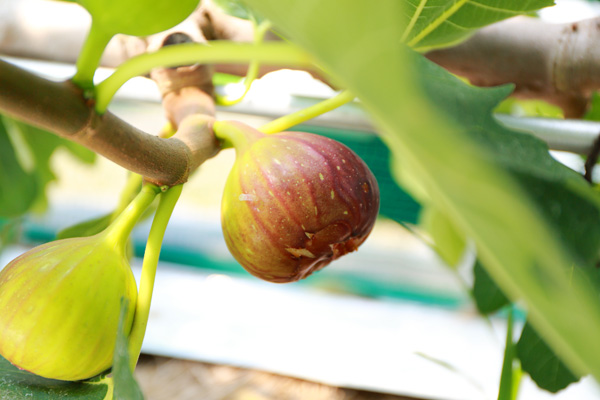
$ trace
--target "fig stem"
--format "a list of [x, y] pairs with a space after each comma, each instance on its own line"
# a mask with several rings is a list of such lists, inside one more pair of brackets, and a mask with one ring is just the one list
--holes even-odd
[[100, 29], [92, 22], [91, 26], [76, 63], [76, 72], [72, 79], [73, 83], [85, 90], [89, 89], [93, 89], [94, 85], [93, 80], [95, 72], [99, 65], [101, 57], [113, 34], [107, 33]]
[[117, 218], [121, 213], [135, 197], [139, 193], [143, 183], [143, 177], [136, 173], [130, 171], [128, 178], [119, 198], [118, 204], [116, 208], [114, 213], [113, 220]]
[[135, 369], [140, 353], [145, 334], [149, 316], [154, 284], [162, 243], [166, 229], [174, 208], [181, 194], [183, 185], [178, 185], [172, 187], [162, 194], [160, 200], [149, 234], [142, 265], [142, 270], [133, 324], [129, 338], [129, 345], [130, 367], [132, 371]]
[[[244, 81], [245, 88], [243, 94], [236, 98], [227, 98], [227, 96], [216, 95], [216, 100], [219, 105], [226, 106], [235, 105], [244, 99], [250, 88], [253, 81], [257, 78], [260, 67], [260, 62], [255, 59], [250, 62]], [[262, 43], [265, 35], [270, 29], [272, 25], [268, 20], [263, 21], [259, 24], [257, 24], [256, 20], [252, 19], [255, 30], [254, 31], [254, 43], [258, 44]]]
[[255, 141], [265, 136], [263, 133], [239, 121], [215, 121], [213, 125], [214, 136], [222, 142], [222, 149], [235, 147], [236, 154], [240, 155]]
[[200, 63], [212, 64], [217, 63], [244, 63], [255, 60], [264, 64], [284, 65], [304, 67], [313, 65], [313, 59], [306, 51], [288, 42], [269, 42], [258, 45], [252, 44], [233, 43], [224, 41], [214, 41], [209, 45], [197, 43], [186, 43], [163, 47], [155, 52], [145, 53], [131, 58], [123, 63], [106, 79], [96, 86], [96, 98], [95, 109], [98, 114], [103, 114], [106, 110], [110, 101], [118, 89], [131, 78], [146, 74], [155, 67], [170, 67]]
[[144, 186], [140, 192], [121, 213], [109, 226], [104, 232], [107, 241], [111, 242], [113, 246], [124, 249], [126, 241], [138, 220], [160, 191], [159, 187], [149, 184]]
[[341, 106], [354, 100], [355, 96], [349, 90], [344, 90], [335, 96], [320, 102], [314, 105], [282, 117], [276, 119], [262, 126], [258, 130], [266, 134], [271, 134], [281, 132], [294, 126], [321, 115]]

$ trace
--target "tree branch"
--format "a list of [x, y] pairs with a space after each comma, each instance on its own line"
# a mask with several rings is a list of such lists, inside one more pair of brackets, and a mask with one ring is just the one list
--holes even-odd
[[[89, 27], [90, 18], [86, 11], [77, 4], [64, 2], [52, 2], [45, 0], [1, 0], [0, 5], [0, 53], [7, 55], [62, 62], [75, 63]], [[198, 9], [184, 21], [168, 31], [185, 33], [197, 41], [198, 31], [208, 40], [228, 40], [238, 42], [253, 42], [254, 28], [250, 21], [230, 16], [224, 13], [210, 0], [202, 0]], [[155, 49], [154, 43], [165, 37], [165, 32], [143, 38], [123, 35], [116, 35], [109, 43], [101, 59], [101, 65], [105, 67], [116, 67], [130, 58]], [[245, 77], [248, 64], [216, 64], [213, 71]], [[285, 66], [260, 65], [258, 77], [274, 71], [289, 68]], [[316, 78], [326, 82], [326, 78], [316, 69], [306, 70]], [[272, 32], [268, 32], [264, 40], [281, 40]], [[295, 66], [289, 66], [290, 69], [299, 69]]]
[[127, 169], [142, 175], [149, 181], [158, 185], [167, 185], [171, 186], [186, 182], [191, 172], [200, 164], [218, 152], [218, 145], [212, 132], [213, 117], [196, 115], [170, 139], [163, 139], [146, 133], [130, 125], [108, 112], [101, 116], [95, 113], [92, 104], [84, 98], [82, 92], [70, 82], [52, 82], [0, 60], [0, 85], [3, 89], [0, 99], [0, 111], [25, 122], [50, 131], [60, 136], [81, 144]]
[[523, 98], [539, 98], [559, 106], [565, 111], [565, 117], [581, 117], [587, 108], [592, 91], [600, 89], [600, 17], [571, 24], [549, 24], [536, 19], [523, 17], [504, 21], [479, 30], [469, 39], [455, 47], [429, 52], [427, 57], [455, 74], [466, 77], [474, 84], [480, 86], [493, 86], [509, 83], [515, 84], [514, 95]]
[[[591, 93], [600, 88], [600, 47], [596, 45], [600, 39], [600, 19], [593, 19], [571, 24], [549, 24], [533, 18], [515, 18], [489, 26], [478, 31], [468, 40], [457, 46], [428, 53], [427, 57], [454, 73], [468, 78], [473, 84], [481, 86], [492, 86], [510, 83], [515, 83], [515, 96], [527, 99], [543, 99], [563, 108], [566, 117], [579, 117], [586, 111]], [[7, 54], [71, 62], [75, 59], [87, 30], [89, 18], [83, 9], [76, 4], [35, 0], [4, 0], [0, 5], [0, 51]], [[203, 0], [199, 8], [181, 25], [175, 28], [185, 33], [200, 29], [208, 40], [252, 41], [253, 27], [250, 22], [226, 15], [209, 0]], [[131, 57], [146, 51], [151, 40], [117, 35], [111, 42], [103, 57], [102, 63], [106, 66], [116, 66]], [[215, 72], [224, 72], [244, 76], [248, 65], [228, 65], [214, 65]], [[282, 67], [262, 66], [258, 76]], [[270, 34], [266, 40], [278, 40], [277, 36]], [[317, 78], [326, 81], [323, 77], [309, 70]], [[68, 21], [75, 24], [65, 24], [65, 14]]]
[[[516, 18], [492, 25], [476, 32], [470, 39], [455, 47], [429, 52], [427, 57], [454, 73], [468, 78], [474, 85], [491, 86], [509, 83], [515, 83], [515, 96], [522, 98], [534, 98], [546, 100], [563, 108], [567, 117], [579, 117], [585, 112], [591, 92], [600, 88], [600, 47], [596, 45], [600, 40], [600, 19], [594, 19], [572, 24], [549, 24], [533, 18]], [[33, 0], [5, 0], [0, 6], [0, 51], [8, 54], [73, 62], [86, 34], [88, 17], [82, 8], [74, 4]], [[208, 40], [251, 41], [253, 36], [252, 23], [225, 14], [209, 0], [203, 0], [200, 7], [178, 29], [187, 34], [193, 24], [196, 31], [199, 27]], [[128, 58], [146, 51], [150, 40], [123, 36], [117, 36], [110, 42], [101, 62], [106, 66], [117, 66]], [[215, 65], [215, 71], [244, 76], [248, 65]], [[69, 15], [68, 21], [85, 21], [68, 26], [59, 18], [63, 15]], [[259, 76], [281, 67], [262, 66]], [[317, 79], [326, 80], [314, 71], [310, 71]], [[270, 34], [266, 40], [278, 40], [277, 36]], [[55, 9], [54, 17], [49, 17]]]

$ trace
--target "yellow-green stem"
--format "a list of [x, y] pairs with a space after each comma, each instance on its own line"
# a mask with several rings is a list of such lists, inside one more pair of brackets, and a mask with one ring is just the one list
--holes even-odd
[[[255, 59], [250, 62], [244, 82], [245, 87], [242, 95], [236, 98], [232, 98], [230, 99], [225, 96], [216, 95], [216, 100], [219, 105], [230, 106], [238, 103], [245, 97], [249, 90], [253, 81], [257, 78], [260, 66], [260, 63]], [[269, 21], [264, 21], [257, 25], [255, 20], [254, 43], [257, 44], [261, 44], [266, 33], [272, 26]]]
[[108, 227], [103, 233], [106, 237], [106, 240], [116, 246], [120, 246], [123, 248], [133, 228], [141, 216], [152, 202], [160, 190], [157, 186], [149, 184], [149, 185], [144, 186], [140, 192]]
[[254, 60], [265, 64], [295, 66], [308, 66], [313, 64], [311, 56], [306, 52], [293, 44], [285, 42], [279, 42], [263, 43], [259, 45], [227, 42], [211, 41], [210, 45], [195, 43], [189, 43], [167, 46], [155, 52], [147, 53], [131, 58], [120, 65], [112, 75], [96, 86], [96, 111], [102, 115], [106, 110], [110, 101], [118, 89], [127, 81], [133, 77], [146, 74], [152, 69], [160, 66], [169, 67], [198, 63], [244, 63]]
[[105, 49], [113, 35], [98, 29], [97, 25], [92, 22], [92, 25], [77, 59], [76, 66], [77, 70], [72, 80], [76, 85], [83, 89], [92, 89], [94, 85], [93, 82], [93, 78], [96, 70], [99, 65], [101, 57]]
[[145, 334], [148, 321], [157, 267], [165, 231], [174, 208], [182, 190], [183, 185], [179, 185], [171, 188], [166, 192], [161, 195], [159, 205], [151, 227], [144, 256], [138, 296], [132, 329], [129, 338], [129, 347], [130, 367], [133, 372], [138, 360]]
[[248, 129], [242, 124], [235, 121], [215, 121], [213, 125], [213, 130], [215, 137], [219, 139], [222, 143], [222, 149], [235, 147], [237, 153], [240, 154], [245, 151], [247, 147], [251, 145], [255, 141], [265, 136], [262, 132], [252, 129], [253, 128]]
[[127, 206], [131, 201], [139, 192], [143, 182], [143, 178], [141, 175], [131, 172], [130, 172], [125, 185], [121, 193], [118, 204], [113, 214], [113, 220], [116, 219]]
[[346, 90], [331, 98], [307, 108], [279, 118], [272, 121], [262, 126], [258, 130], [266, 134], [271, 134], [283, 131], [301, 123], [316, 117], [341, 106], [353, 100], [355, 97], [350, 91]]
[[515, 379], [515, 376], [520, 377], [520, 375], [515, 371], [514, 362], [516, 355], [516, 351], [515, 344], [513, 340], [514, 314], [514, 310], [512, 306], [508, 310], [507, 328], [504, 357], [498, 396], [498, 400], [515, 400], [515, 396], [519, 385], [519, 381]]

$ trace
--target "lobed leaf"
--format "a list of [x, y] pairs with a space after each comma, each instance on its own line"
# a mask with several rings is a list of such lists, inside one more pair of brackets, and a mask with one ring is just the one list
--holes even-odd
[[[600, 331], [600, 308], [594, 288], [580, 270], [571, 267], [582, 263], [555, 225], [541, 213], [534, 194], [526, 195], [527, 189], [517, 173], [535, 177], [534, 181], [558, 183], [569, 196], [576, 195], [584, 202], [597, 208], [597, 195], [572, 171], [555, 163], [545, 154], [520, 147], [526, 141], [534, 148], [544, 148], [542, 143], [524, 134], [512, 133], [495, 122], [490, 113], [500, 97], [507, 96], [510, 87], [488, 90], [471, 88], [437, 66], [399, 46], [395, 38], [401, 37], [406, 23], [401, 3], [391, 0], [381, 0], [375, 3], [354, 2], [350, 8], [342, 0], [293, 0], [282, 4], [275, 0], [248, 0], [289, 38], [309, 51], [344, 85], [355, 93], [380, 127], [382, 136], [394, 155], [392, 168], [396, 178], [411, 176], [410, 192], [420, 194], [419, 198], [434, 205], [475, 241], [484, 265], [492, 277], [511, 298], [523, 298], [529, 307], [532, 322], [552, 347], [560, 352], [574, 369], [591, 371], [600, 378], [600, 348], [595, 347], [595, 332]], [[508, 132], [509, 138], [496, 146], [489, 145]]]
[[526, 324], [516, 347], [518, 357], [520, 358], [523, 371], [527, 372], [540, 388], [555, 393], [565, 388], [570, 384], [576, 382], [580, 379], [580, 375], [576, 375], [563, 363], [543, 340], [539, 336], [530, 324]]
[[544, 7], [554, 5], [554, 0], [405, 0], [404, 22], [406, 27], [403, 32], [401, 38], [409, 46], [419, 51], [429, 50], [436, 47], [448, 46], [456, 43], [465, 38], [477, 29], [498, 21], [518, 15], [526, 14]]

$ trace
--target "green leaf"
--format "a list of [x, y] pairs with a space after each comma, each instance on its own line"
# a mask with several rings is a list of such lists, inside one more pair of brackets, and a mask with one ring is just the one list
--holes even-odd
[[112, 370], [114, 382], [114, 400], [144, 400], [143, 395], [130, 369], [129, 363], [128, 338], [125, 333], [124, 324], [128, 306], [128, 299], [122, 299], [121, 304], [121, 308], [117, 338], [114, 355], [113, 369]]
[[340, 84], [355, 93], [380, 129], [382, 136], [394, 155], [392, 168], [396, 178], [410, 175], [415, 186], [406, 187], [414, 194], [419, 188], [425, 196], [420, 198], [434, 205], [473, 240], [490, 275], [511, 298], [522, 298], [529, 306], [531, 321], [553, 348], [557, 349], [574, 369], [591, 371], [600, 378], [600, 347], [596, 346], [596, 332], [600, 332], [600, 307], [594, 288], [573, 266], [579, 264], [574, 253], [545, 219], [532, 199], [511, 173], [504, 170], [503, 163], [511, 162], [511, 172], [519, 170], [550, 182], [557, 182], [593, 204], [597, 199], [585, 182], [578, 183], [573, 173], [536, 154], [529, 158], [528, 150], [519, 148], [519, 142], [502, 143], [492, 150], [484, 145], [486, 134], [498, 135], [509, 131], [497, 125], [489, 112], [510, 89], [473, 89], [423, 58], [397, 44], [406, 24], [402, 4], [394, 0], [380, 0], [376, 2], [353, 2], [351, 8], [343, 0], [291, 0], [284, 3], [274, 0], [248, 0], [290, 39], [313, 54], [324, 68], [334, 76]]
[[[48, 183], [56, 179], [56, 177], [52, 170], [50, 162], [52, 156], [57, 149], [62, 147], [66, 149], [80, 161], [90, 164], [94, 162], [96, 158], [96, 154], [82, 146], [52, 134], [46, 131], [6, 117], [2, 117], [4, 125], [20, 155], [17, 160], [22, 165], [27, 165], [29, 173], [29, 184], [35, 187], [35, 197], [21, 213], [21, 214], [32, 208], [39, 210], [44, 210], [47, 205], [47, 200], [45, 196], [45, 189]], [[7, 162], [15, 163], [16, 162], [7, 160]]]
[[0, 218], [0, 253], [9, 244], [16, 242], [18, 237], [19, 230], [21, 226], [22, 220], [18, 218], [14, 218], [8, 219]]
[[87, 381], [73, 382], [61, 381], [43, 378], [25, 371], [20, 370], [11, 364], [7, 360], [0, 356], [0, 399], [10, 400], [15, 399], [56, 400], [68, 399], [87, 400], [104, 400], [109, 398], [109, 394], [112, 393], [112, 385], [106, 376], [100, 376]]
[[87, 149], [82, 146], [67, 140], [36, 127], [14, 120], [10, 120], [10, 124], [13, 129], [15, 134], [20, 135], [23, 145], [27, 147], [27, 151], [31, 156], [35, 171], [35, 175], [40, 192], [36, 205], [38, 209], [45, 209], [47, 205], [47, 200], [44, 194], [48, 183], [55, 180], [56, 176], [52, 170], [50, 162], [52, 156], [58, 148], [63, 147], [81, 161], [90, 164], [94, 162], [96, 157], [95, 153]]
[[76, 224], [66, 228], [60, 231], [56, 234], [56, 239], [63, 239], [75, 237], [85, 237], [94, 235], [102, 231], [108, 227], [113, 218], [113, 212], [105, 215]]
[[243, 1], [237, 0], [213, 0], [213, 2], [227, 14], [239, 18], [248, 20], [253, 18], [254, 12], [246, 6]]
[[463, 83], [432, 63], [423, 63], [420, 68], [422, 83], [431, 100], [452, 119], [456, 124], [460, 124], [472, 140], [487, 150], [489, 159], [510, 173], [535, 202], [536, 207], [557, 231], [561, 241], [577, 255], [579, 264], [589, 267], [595, 266], [598, 256], [597, 250], [600, 246], [600, 197], [580, 175], [557, 161], [549, 154], [547, 144], [532, 136], [512, 131], [498, 124], [492, 116], [493, 109], [510, 91], [510, 87], [503, 87], [492, 89], [481, 89]]
[[596, 91], [595, 91], [592, 96], [591, 102], [588, 110], [584, 117], [585, 120], [600, 121], [600, 94]]
[[477, 308], [482, 314], [490, 314], [510, 303], [510, 300], [508, 299], [482, 266], [480, 260], [477, 260], [474, 269], [473, 297]]
[[155, 0], [150, 4], [137, 0], [77, 0], [92, 16], [93, 25], [103, 32], [111, 36], [118, 33], [139, 36], [145, 36], [164, 31], [178, 24], [188, 17], [198, 6], [199, 0], [184, 0], [174, 3], [169, 0]]
[[[97, 158], [97, 154], [85, 147], [77, 143], [64, 139], [57, 137], [61, 142], [65, 149], [76, 158], [83, 163], [88, 164], [94, 164]], [[45, 133], [50, 134], [50, 133], [44, 131]]]
[[464, 254], [466, 246], [466, 238], [463, 232], [457, 229], [451, 220], [449, 220], [445, 214], [441, 213], [434, 207], [429, 206], [425, 208], [421, 214], [419, 223], [431, 237], [433, 241], [433, 248], [449, 266], [454, 267], [458, 264]]
[[519, 99], [512, 97], [510, 97], [501, 102], [495, 109], [495, 113], [506, 114], [511, 114], [517, 116], [545, 117], [550, 118], [563, 118], [564, 116], [563, 110], [559, 107], [542, 100], [534, 99]]
[[36, 178], [33, 172], [25, 170], [19, 159], [14, 146], [9, 137], [8, 132], [4, 123], [4, 118], [0, 117], [0, 217], [13, 217], [18, 216], [24, 213], [32, 206], [38, 195], [39, 191]]
[[554, 4], [554, 0], [405, 0], [406, 6], [403, 21], [406, 27], [401, 36], [403, 42], [420, 51], [424, 51], [436, 47], [452, 45], [465, 38], [477, 29], [498, 21], [518, 15], [525, 14]]
[[523, 329], [521, 336], [517, 345], [517, 353], [519, 357], [523, 371], [527, 372], [540, 388], [555, 393], [565, 388], [570, 384], [578, 381], [580, 376], [573, 374], [548, 346], [539, 336], [528, 322]]

